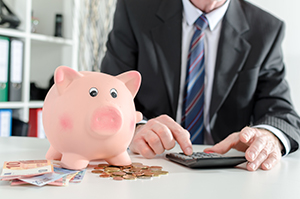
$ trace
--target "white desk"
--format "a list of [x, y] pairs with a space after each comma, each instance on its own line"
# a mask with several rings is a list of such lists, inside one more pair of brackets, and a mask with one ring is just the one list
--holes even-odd
[[[144, 180], [138, 179], [135, 181], [117, 181], [101, 178], [96, 174], [91, 173], [92, 169], [88, 169], [82, 182], [78, 184], [72, 183], [65, 187], [60, 187], [47, 185], [43, 187], [37, 187], [32, 185], [18, 186], [11, 186], [7, 181], [0, 181], [0, 199], [21, 198], [36, 198], [51, 199], [56, 198], [79, 199], [102, 198], [106, 199], [110, 198], [135, 199], [157, 199], [161, 198], [168, 199], [174, 199], [178, 198], [182, 199], [197, 198], [206, 199], [210, 198], [235, 199], [269, 199], [300, 198], [300, 152], [297, 152], [283, 159], [276, 167], [269, 171], [259, 170], [255, 172], [248, 172], [243, 164], [239, 168], [221, 169], [213, 169], [197, 170], [184, 167], [169, 161], [165, 159], [164, 154], [152, 159], [145, 159], [139, 155], [131, 155], [133, 162], [141, 162], [146, 165], [158, 165], [163, 166], [163, 169], [169, 171], [169, 174], [165, 176], [155, 177], [150, 180]], [[8, 138], [0, 137], [0, 169], [2, 169], [4, 161], [32, 159], [44, 159], [47, 150], [49, 146], [48, 140], [44, 139], [21, 137], [10, 137]], [[205, 147], [201, 146], [194, 146], [194, 150], [200, 151]], [[179, 146], [172, 150], [179, 151]]]

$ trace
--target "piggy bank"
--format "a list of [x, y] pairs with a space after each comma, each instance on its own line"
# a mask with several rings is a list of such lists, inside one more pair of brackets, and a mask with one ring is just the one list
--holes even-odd
[[127, 149], [133, 137], [136, 123], [142, 119], [142, 114], [136, 111], [133, 100], [139, 88], [141, 81], [141, 75], [136, 71], [131, 71], [123, 73], [117, 76], [112, 76], [104, 73], [83, 71], [79, 72], [65, 66], [60, 66], [55, 70], [54, 79], [54, 84], [48, 92], [44, 102], [42, 114], [44, 130], [50, 143], [50, 147], [46, 155], [46, 159], [56, 159], [61, 160], [61, 165], [66, 168], [75, 170], [85, 168], [88, 164], [90, 160], [101, 159], [112, 165], [129, 165], [131, 162]]

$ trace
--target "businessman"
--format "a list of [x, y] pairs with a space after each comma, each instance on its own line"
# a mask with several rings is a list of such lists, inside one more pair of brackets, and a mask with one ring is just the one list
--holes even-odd
[[[145, 123], [137, 125], [135, 135], [130, 146], [131, 150], [148, 158], [152, 157], [174, 147], [177, 141], [185, 154], [192, 154], [191, 143], [216, 144], [204, 151], [209, 152], [225, 153], [232, 148], [245, 152], [246, 159], [248, 160], [247, 169], [253, 171], [259, 168], [267, 170], [272, 168], [280, 161], [281, 157], [297, 150], [299, 146], [300, 136], [300, 120], [291, 103], [289, 87], [285, 79], [285, 68], [281, 49], [281, 45], [284, 35], [284, 22], [244, 0], [118, 0], [116, 9], [113, 28], [108, 38], [106, 54], [101, 65], [101, 71], [115, 75], [128, 70], [138, 70], [142, 76], [142, 83], [138, 94], [135, 99], [136, 108], [144, 114]], [[193, 111], [196, 110], [197, 119], [191, 119], [192, 126], [189, 121]], [[190, 108], [189, 96], [193, 96], [191, 105], [200, 108], [194, 109]], [[196, 75], [190, 71], [196, 71]]]

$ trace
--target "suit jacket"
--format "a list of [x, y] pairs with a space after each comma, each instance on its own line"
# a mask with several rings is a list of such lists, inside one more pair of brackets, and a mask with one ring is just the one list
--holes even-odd
[[[227, 11], [222, 21], [222, 28], [218, 47], [210, 109], [210, 125], [212, 137], [216, 143], [222, 140], [231, 133], [239, 131], [247, 125], [267, 124], [277, 128], [286, 134], [291, 143], [291, 152], [298, 149], [300, 138], [300, 120], [291, 103], [290, 93], [288, 85], [284, 78], [285, 74], [281, 45], [284, 35], [284, 23], [266, 12], [243, 0], [231, 0]], [[101, 71], [115, 75], [128, 70], [138, 70], [142, 76], [142, 82], [141, 87], [135, 99], [136, 108], [148, 119], [164, 114], [170, 115], [175, 120], [178, 102], [181, 67], [182, 5], [182, 0], [118, 0], [114, 20], [114, 24], [107, 43], [107, 52], [101, 64]]]

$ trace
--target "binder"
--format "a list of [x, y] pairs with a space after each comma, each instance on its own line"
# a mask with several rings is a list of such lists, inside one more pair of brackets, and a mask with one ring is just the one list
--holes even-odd
[[12, 110], [10, 109], [0, 109], [0, 136], [3, 137], [7, 137], [11, 136], [12, 126]]
[[8, 101], [8, 76], [9, 58], [9, 39], [8, 37], [0, 36], [0, 102], [3, 102]]
[[33, 108], [29, 110], [29, 125], [28, 136], [31, 137], [46, 138], [46, 137], [43, 126], [42, 119], [42, 108]]
[[8, 97], [8, 101], [21, 101], [22, 96], [22, 92], [23, 70], [23, 48], [24, 44], [22, 40], [11, 38], [10, 43], [10, 65], [9, 70], [10, 68], [9, 75], [10, 73], [9, 82]]

